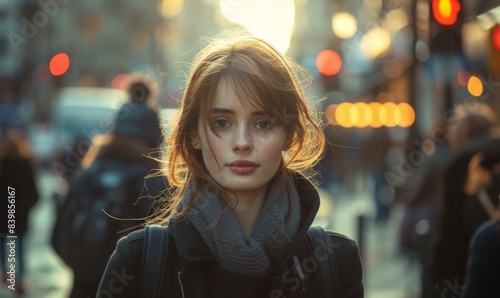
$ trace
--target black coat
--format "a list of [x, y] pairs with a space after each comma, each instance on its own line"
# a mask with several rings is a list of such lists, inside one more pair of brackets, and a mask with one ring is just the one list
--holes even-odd
[[0, 205], [1, 218], [6, 220], [0, 225], [0, 233], [5, 234], [10, 234], [7, 224], [7, 216], [8, 212], [7, 195], [8, 187], [15, 188], [15, 214], [15, 227], [14, 232], [18, 235], [22, 235], [26, 233], [28, 228], [28, 218], [30, 209], [38, 200], [38, 194], [33, 165], [29, 159], [18, 157], [9, 157], [2, 160], [0, 164], [0, 188], [2, 192], [2, 202]]
[[490, 297], [500, 297], [500, 288], [497, 286], [500, 279], [500, 236], [498, 230], [498, 221], [491, 221], [480, 227], [474, 236], [471, 245], [468, 272], [465, 288], [461, 298]]
[[[282, 260], [273, 260], [271, 273], [264, 277], [256, 277], [230, 271], [220, 266], [194, 227], [187, 221], [180, 222], [169, 226], [170, 238], [175, 244], [175, 259], [167, 261], [167, 277], [163, 285], [163, 297], [322, 297], [319, 284], [319, 272], [308, 261], [305, 249], [305, 235], [313, 220], [319, 206], [319, 198], [315, 189], [305, 179], [296, 179], [296, 184], [301, 203], [301, 216], [300, 227], [296, 237], [295, 244], [290, 255]], [[132, 233], [118, 242], [117, 247], [109, 262], [105, 273], [102, 278], [97, 297], [105, 296], [111, 294], [115, 297], [139, 297], [140, 293], [142, 265], [142, 254], [144, 235], [144, 231], [140, 230]], [[339, 271], [341, 297], [363, 297], [362, 272], [362, 266], [357, 245], [354, 241], [337, 234], [331, 234], [339, 244], [334, 248]], [[307, 277], [303, 285], [294, 268], [293, 255], [299, 258]]]
[[[102, 188], [103, 177], [107, 172], [120, 173], [126, 177], [126, 188], [121, 202], [122, 206], [121, 213], [112, 215], [123, 220], [116, 220], [118, 226], [113, 226], [116, 230], [115, 237], [110, 237], [99, 243], [101, 249], [99, 253], [71, 250], [72, 255], [78, 255], [74, 264], [69, 264], [74, 273], [74, 282], [71, 297], [88, 297], [94, 295], [100, 282], [100, 278], [106, 266], [106, 261], [112, 253], [119, 238], [132, 230], [140, 228], [143, 218], [150, 214], [153, 201], [150, 197], [156, 196], [168, 186], [165, 178], [159, 176], [148, 179], [143, 179], [153, 170], [149, 163], [131, 159], [121, 156], [106, 156], [95, 160], [89, 168], [79, 169], [72, 175], [66, 200], [77, 200], [91, 196], [95, 201], [101, 198], [90, 195]], [[66, 233], [64, 224], [57, 221], [53, 233]], [[108, 216], [103, 212], [101, 216], [108, 219]], [[98, 203], [94, 201], [92, 205]]]
[[[440, 295], [441, 289], [447, 286], [442, 284], [448, 281], [463, 285], [465, 280], [469, 244], [475, 230], [483, 223], [489, 220], [489, 216], [481, 205], [477, 197], [473, 196], [467, 196], [463, 190], [467, 175], [468, 166], [471, 159], [474, 155], [485, 150], [492, 150], [500, 153], [500, 139], [481, 139], [476, 142], [472, 143], [453, 160], [446, 170], [445, 177], [444, 196], [440, 213], [433, 241], [432, 264], [433, 283], [438, 285], [436, 293], [436, 297]], [[498, 205], [498, 200], [495, 194], [495, 184], [490, 190], [490, 198], [495, 207]]]

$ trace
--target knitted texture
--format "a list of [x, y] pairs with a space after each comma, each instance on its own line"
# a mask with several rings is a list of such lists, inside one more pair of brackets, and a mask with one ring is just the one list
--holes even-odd
[[[227, 204], [214, 193], [205, 189], [203, 196], [202, 204], [198, 204], [189, 212], [188, 217], [201, 236], [208, 247], [218, 261], [220, 265], [229, 270], [245, 274], [260, 276], [266, 275], [270, 269], [270, 261], [286, 257], [289, 253], [299, 226], [300, 216], [300, 207], [299, 196], [291, 178], [287, 176], [273, 179], [266, 197], [260, 214], [257, 219], [251, 236], [245, 239], [238, 220], [230, 208], [225, 209]], [[185, 204], [193, 196], [192, 192], [188, 191], [183, 199]], [[220, 221], [213, 225], [220, 216]]]

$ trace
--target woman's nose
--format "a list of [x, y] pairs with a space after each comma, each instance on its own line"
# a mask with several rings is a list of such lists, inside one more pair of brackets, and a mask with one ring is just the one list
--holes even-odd
[[242, 128], [238, 128], [235, 136], [233, 146], [233, 150], [236, 152], [241, 152], [250, 151], [252, 148], [251, 136], [250, 133], [247, 128], [241, 127]]

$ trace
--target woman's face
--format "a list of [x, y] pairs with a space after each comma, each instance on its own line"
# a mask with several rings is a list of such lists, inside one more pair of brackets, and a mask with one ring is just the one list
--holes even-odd
[[[240, 198], [265, 193], [271, 179], [276, 175], [282, 160], [282, 151], [286, 148], [287, 138], [286, 129], [265, 112], [248, 104], [243, 104], [234, 89], [225, 79], [221, 79], [217, 88], [212, 108], [210, 112], [199, 119], [198, 134], [193, 138], [193, 143], [199, 143], [201, 148], [204, 163], [210, 175], [224, 188], [235, 194]], [[219, 137], [208, 127], [208, 123], [212, 124]]]

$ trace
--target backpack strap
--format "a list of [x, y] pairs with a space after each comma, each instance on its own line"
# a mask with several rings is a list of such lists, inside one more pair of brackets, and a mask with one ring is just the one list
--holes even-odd
[[147, 225], [144, 229], [144, 238], [142, 256], [142, 264], [143, 264], [141, 276], [141, 297], [146, 298], [151, 298], [160, 297], [162, 289], [162, 282], [164, 278], [165, 267], [167, 259], [168, 241], [169, 235], [167, 227], [165, 227], [158, 225]]
[[[327, 298], [336, 297], [334, 298], [340, 297], [340, 282], [335, 254], [334, 250], [334, 246], [329, 236], [323, 228], [318, 226], [311, 226], [308, 230], [306, 238], [307, 240], [307, 248], [310, 256], [314, 256], [318, 263], [319, 277], [320, 278], [319, 282], [323, 297], [329, 297]], [[316, 255], [319, 248], [323, 248], [326, 252], [326, 260], [323, 256], [324, 252], [320, 255]]]

